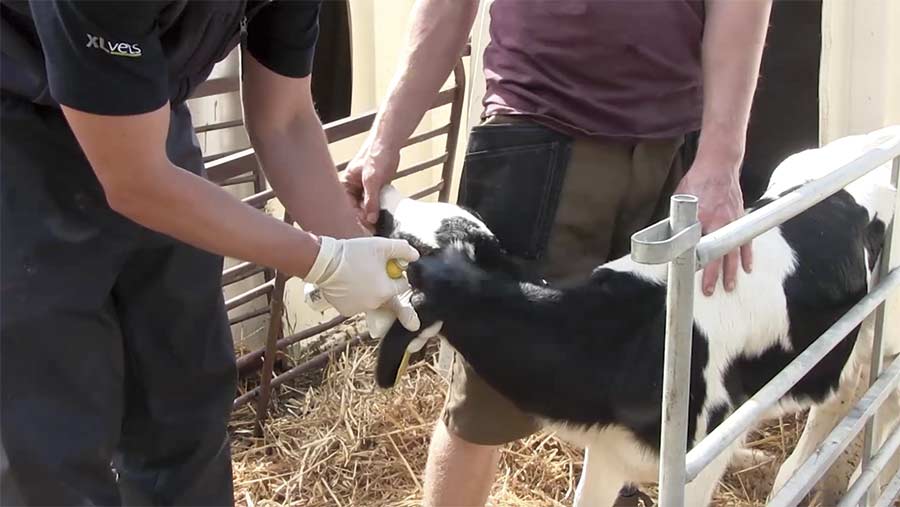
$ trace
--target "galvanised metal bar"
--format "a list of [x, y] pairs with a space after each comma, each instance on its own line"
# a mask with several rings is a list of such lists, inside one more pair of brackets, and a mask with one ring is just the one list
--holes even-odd
[[810, 182], [763, 207], [705, 236], [697, 246], [698, 260], [700, 268], [751, 240], [770, 229], [775, 227], [815, 205], [881, 165], [900, 155], [900, 138], [894, 138], [868, 151], [864, 154], [821, 178]]
[[[876, 319], [870, 366], [870, 386], [875, 380], [881, 371], [883, 358], [883, 337], [885, 329], [885, 321], [886, 303], [882, 303], [876, 311]], [[890, 271], [896, 263], [892, 252], [895, 234], [898, 229], [896, 225], [900, 216], [900, 191], [897, 191], [895, 198], [893, 218], [889, 228], [886, 232], [882, 252], [882, 257], [876, 277], [880, 279]], [[877, 423], [878, 413], [865, 425], [864, 442], [862, 452], [862, 464], [863, 468], [869, 465], [873, 450], [873, 436]], [[900, 178], [900, 156], [893, 159], [892, 170], [892, 183], [894, 187], [900, 189], [898, 182]], [[873, 487], [867, 495], [865, 505], [870, 506], [876, 502], [878, 493]]]
[[[663, 385], [662, 425], [660, 451], [659, 486], [659, 502], [661, 507], [684, 507], [685, 479], [685, 462], [688, 421], [688, 405], [690, 390], [690, 367], [693, 321], [694, 286], [696, 267], [696, 248], [692, 244], [688, 249], [673, 259], [669, 265]], [[671, 198], [670, 214], [671, 230], [674, 235], [698, 224], [698, 201], [695, 196], [676, 195]]]
[[815, 484], [822, 477], [861, 430], [867, 421], [897, 385], [900, 380], [900, 357], [897, 357], [847, 415], [823, 441], [814, 454], [804, 462], [770, 502], [767, 507], [794, 507], [805, 497]]
[[896, 499], [900, 496], [900, 471], [899, 471], [884, 489], [881, 496], [875, 506], [876, 507], [891, 507]]
[[900, 446], [900, 425], [898, 425], [885, 440], [878, 452], [873, 455], [867, 465], [863, 466], [862, 472], [858, 478], [851, 486], [837, 507], [855, 507], [866, 494], [870, 495], [871, 501], [866, 501], [870, 505], [874, 505], [878, 498], [877, 493], [872, 495], [873, 490], [877, 490], [877, 479], [888, 462]]
[[670, 220], [667, 218], [634, 234], [632, 238], [632, 247], [631, 256], [633, 260], [645, 264], [661, 264], [670, 262], [676, 257], [688, 249], [696, 246], [702, 235], [701, 226], [699, 222], [676, 233], [672, 233]]
[[689, 481], [694, 479], [705, 467], [731, 444], [735, 439], [746, 431], [772, 406], [812, 368], [869, 315], [889, 296], [890, 292], [900, 286], [900, 269], [895, 269], [841, 318], [754, 395], [740, 406], [722, 423], [693, 448], [687, 455], [687, 477]]
[[[687, 410], [686, 395], [665, 382], [678, 374], [670, 369], [677, 356], [670, 346], [678, 344], [667, 325], [663, 410], [663, 428], [660, 470], [660, 500], [663, 507], [683, 505], [685, 484], [692, 479], [779, 399], [885, 299], [891, 289], [900, 284], [900, 269], [889, 274], [878, 287], [857, 304], [814, 343], [692, 450], [685, 462], [678, 462], [681, 455], [676, 444], [686, 442], [686, 422], [678, 437], [674, 433], [679, 421], [671, 419], [679, 414], [686, 421]], [[812, 181], [700, 240], [693, 250], [698, 255], [693, 267], [696, 272], [706, 264], [810, 208], [890, 160], [900, 156], [900, 137], [886, 141], [820, 179]], [[690, 241], [685, 229], [666, 229], [664, 221], [633, 235], [632, 258], [636, 261], [650, 264], [663, 262]], [[669, 319], [678, 312], [681, 303], [672, 284], [678, 279], [676, 264], [671, 262], [667, 306]], [[678, 395], [686, 397], [682, 412], [676, 403]], [[689, 376], [689, 356], [680, 375]], [[682, 385], [687, 388], [689, 383], [686, 377]], [[693, 291], [687, 297], [693, 303]], [[884, 398], [869, 409], [874, 410]], [[689, 354], [690, 342], [686, 340]], [[803, 485], [810, 489], [811, 483]]]

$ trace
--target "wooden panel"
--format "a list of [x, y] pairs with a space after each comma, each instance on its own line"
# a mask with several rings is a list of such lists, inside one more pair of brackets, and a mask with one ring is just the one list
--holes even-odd
[[206, 80], [197, 87], [191, 97], [193, 99], [211, 96], [225, 93], [236, 92], [240, 90], [240, 82], [238, 76], [225, 76]]
[[371, 128], [376, 112], [370, 112], [362, 115], [347, 118], [335, 121], [324, 126], [326, 136], [328, 143], [332, 143], [352, 137], [366, 132]]
[[242, 152], [248, 148], [242, 148], [240, 149], [235, 149], [203, 156], [203, 160], [204, 164], [205, 164]]
[[[348, 320], [348, 317], [338, 316], [326, 322], [311, 326], [298, 332], [278, 340], [277, 344], [277, 350], [283, 350], [293, 344], [307, 339], [334, 328]], [[261, 348], [243, 355], [237, 359], [237, 365], [240, 370], [245, 370], [251, 367], [254, 363], [258, 363], [264, 354], [264, 349]]]
[[268, 189], [243, 199], [241, 201], [245, 203], [256, 208], [260, 208], [264, 207], [266, 203], [275, 197], [275, 193], [273, 189]]
[[434, 109], [444, 105], [450, 104], [453, 100], [459, 88], [457, 86], [444, 90], [440, 92], [431, 106], [430, 109]]
[[240, 314], [234, 317], [229, 318], [229, 325], [233, 325], [238, 324], [269, 313], [269, 306], [267, 305], [261, 308]]
[[[258, 169], [258, 161], [251, 147], [207, 163], [208, 178], [212, 181], [219, 184], [227, 180]], [[371, 112], [361, 115], [336, 121], [324, 126], [327, 142], [332, 143], [365, 133], [371, 128], [376, 112]], [[460, 88], [454, 87], [439, 93], [432, 105], [432, 109], [451, 103]], [[435, 137], [441, 134], [435, 131], [427, 132]], [[343, 170], [347, 164], [341, 164], [338, 169]], [[418, 142], [428, 138], [423, 138], [415, 142]]]
[[451, 130], [451, 124], [447, 124], [439, 128], [431, 130], [415, 136], [410, 137], [403, 145], [403, 147], [407, 147], [449, 133]]
[[[404, 148], [450, 133], [452, 125], [448, 124], [436, 129], [430, 130], [409, 138], [402, 146]], [[348, 165], [350, 161], [345, 161], [335, 165], [338, 172], [344, 171]]]
[[255, 183], [258, 179], [255, 173], [247, 173], [247, 174], [231, 178], [227, 180], [218, 183], [222, 186], [230, 186], [249, 183]]
[[221, 285], [226, 286], [237, 282], [263, 272], [266, 269], [251, 262], [241, 262], [241, 263], [223, 270]]
[[252, 148], [247, 148], [236, 153], [216, 160], [205, 165], [206, 166], [208, 177], [212, 182], [219, 184], [232, 178], [251, 172], [255, 172], [258, 168], [258, 161]]
[[247, 303], [257, 298], [270, 293], [274, 286], [274, 281], [270, 281], [268, 282], [256, 287], [230, 299], [225, 302], [226, 310], [230, 310]]
[[418, 173], [441, 164], [445, 162], [448, 158], [448, 154], [445, 153], [439, 156], [415, 165], [403, 170], [398, 171], [393, 178], [394, 180]]
[[243, 119], [235, 119], [237, 120], [232, 120], [204, 125], [196, 126], [195, 130], [198, 134], [208, 132], [243, 126], [244, 124]]
[[410, 198], [415, 199], [419, 199], [426, 196], [439, 192], [444, 186], [445, 181], [441, 181], [436, 184], [426, 188], [422, 190], [411, 195]]
[[462, 127], [462, 109], [465, 98], [465, 69], [461, 58], [453, 69], [454, 84], [450, 117], [450, 121], [451, 129], [446, 138], [446, 152], [448, 156], [444, 164], [441, 175], [442, 183], [438, 200], [442, 202], [448, 202], [452, 184], [455, 159], [460, 131]]

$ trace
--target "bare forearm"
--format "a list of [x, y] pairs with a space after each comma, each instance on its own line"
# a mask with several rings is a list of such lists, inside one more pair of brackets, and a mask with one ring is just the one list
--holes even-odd
[[[744, 205], [739, 176], [745, 149], [747, 128], [763, 50], [772, 0], [706, 0], [706, 17], [702, 54], [704, 96], [702, 124], [697, 154], [690, 168], [678, 186], [675, 192], [696, 195], [699, 199], [698, 213], [704, 235], [715, 231], [743, 215]], [[705, 267], [702, 279], [703, 293], [708, 296], [713, 295], [721, 270], [726, 291], [734, 290], [736, 282], [738, 262], [748, 274], [752, 268], [752, 249], [749, 243], [722, 258], [712, 261]]]
[[254, 145], [264, 170], [279, 198], [293, 218], [307, 231], [339, 238], [348, 238], [368, 235], [368, 231], [360, 224], [348, 196], [339, 182], [334, 164], [328, 149], [327, 141], [317, 117], [312, 113], [298, 116], [295, 122], [280, 131], [273, 129], [254, 136]]
[[395, 176], [400, 159], [400, 150], [429, 108], [460, 55], [477, 12], [478, 0], [418, 0], [413, 9], [406, 48], [398, 70], [376, 117], [371, 131], [356, 157], [348, 163], [347, 171], [342, 175], [343, 184], [358, 205], [361, 219], [371, 225], [376, 224], [379, 213], [380, 192]]
[[146, 182], [136, 181], [128, 185], [119, 185], [117, 190], [107, 194], [110, 203], [119, 213], [144, 226], [205, 250], [270, 267], [301, 277], [307, 274], [319, 251], [317, 238], [263, 213], [243, 203], [213, 183], [169, 164], [154, 171], [158, 177], [147, 178]]
[[318, 238], [306, 232], [294, 228], [243, 203], [216, 185], [172, 164], [164, 149], [170, 117], [168, 105], [150, 113], [128, 116], [103, 116], [81, 112], [64, 106], [63, 111], [101, 183], [110, 206], [117, 212], [146, 227], [210, 252], [249, 261], [301, 277], [307, 274], [319, 253]]
[[412, 133], [433, 101], [442, 84], [446, 81], [465, 45], [477, 11], [478, 0], [419, 0], [413, 9], [405, 53], [402, 57], [399, 69], [391, 84], [385, 101], [375, 121], [373, 130], [374, 138], [380, 145], [397, 150]]
[[697, 159], [713, 159], [737, 171], [744, 153], [747, 127], [754, 93], [756, 86], [771, 6], [771, 0], [707, 0], [706, 25], [702, 52], [704, 91], [704, 109]]

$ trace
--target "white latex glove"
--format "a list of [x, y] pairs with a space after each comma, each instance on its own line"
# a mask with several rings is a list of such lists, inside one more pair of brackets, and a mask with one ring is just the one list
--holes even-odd
[[394, 259], [407, 262], [415, 262], [419, 256], [418, 252], [404, 240], [370, 237], [339, 240], [322, 235], [319, 254], [304, 280], [317, 286], [325, 300], [345, 317], [382, 308], [393, 312], [410, 331], [417, 331], [420, 326], [418, 317], [407, 298], [405, 303], [400, 300], [399, 295], [410, 289], [405, 277], [393, 279], [388, 276], [386, 267], [389, 260]]
[[[397, 319], [396, 315], [401, 315], [404, 311], [412, 312], [415, 316], [415, 312], [409, 302], [412, 295], [413, 290], [409, 290], [397, 298], [400, 304], [399, 308], [388, 305], [366, 313], [366, 320], [369, 333], [373, 338], [383, 338]], [[415, 353], [422, 349], [427, 343], [429, 339], [437, 337], [442, 328], [443, 322], [438, 320], [427, 328], [421, 330], [417, 336], [413, 339], [407, 347], [407, 354]], [[401, 324], [404, 319], [401, 317]]]
[[[370, 311], [366, 312], [366, 321], [369, 334], [374, 338], [378, 339], [383, 338], [392, 326], [395, 320], [399, 319], [404, 326], [411, 331], [416, 331], [420, 325], [418, 317], [410, 302], [412, 290], [408, 290], [397, 297], [392, 298], [385, 305]], [[413, 318], [417, 324], [415, 330], [405, 324], [410, 322]]]

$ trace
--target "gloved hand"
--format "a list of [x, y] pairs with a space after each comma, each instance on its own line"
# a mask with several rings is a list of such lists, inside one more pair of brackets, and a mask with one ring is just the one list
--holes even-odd
[[[404, 326], [411, 331], [417, 331], [420, 324], [418, 317], [410, 302], [412, 290], [408, 290], [399, 296], [392, 298], [384, 305], [378, 308], [366, 312], [366, 320], [367, 326], [370, 336], [377, 339], [383, 338], [393, 325], [394, 321], [399, 319]], [[414, 318], [417, 324], [415, 330], [405, 324]]]
[[392, 312], [408, 330], [417, 331], [420, 326], [419, 318], [407, 299], [403, 302], [398, 296], [410, 288], [405, 277], [393, 279], [389, 277], [386, 268], [388, 261], [392, 259], [408, 262], [417, 261], [419, 253], [405, 241], [375, 237], [358, 238], [338, 240], [327, 236], [321, 236], [319, 253], [304, 281], [316, 285], [325, 299], [342, 315], [349, 316], [378, 309]]

